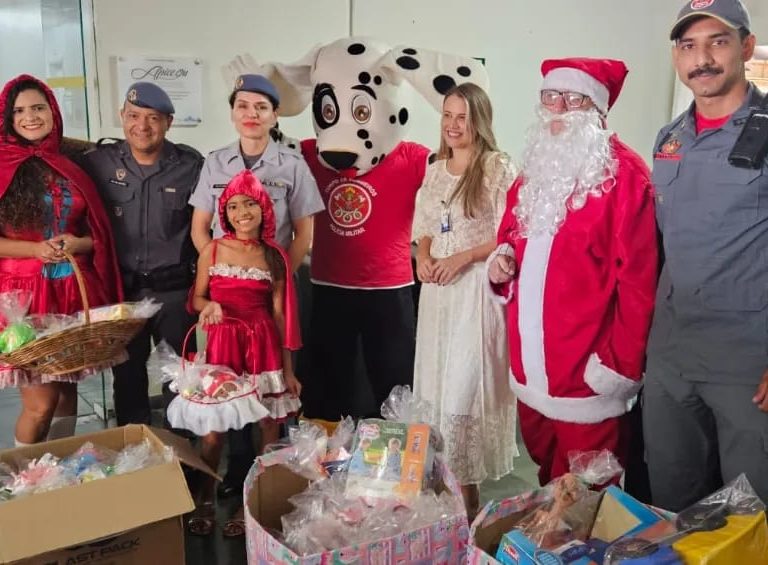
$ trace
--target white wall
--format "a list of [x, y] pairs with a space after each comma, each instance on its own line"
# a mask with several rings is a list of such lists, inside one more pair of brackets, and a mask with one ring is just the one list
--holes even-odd
[[[609, 123], [628, 143], [648, 157], [657, 129], [667, 120], [673, 82], [665, 35], [676, 13], [675, 5], [668, 0], [644, 0], [633, 2], [610, 0], [547, 0], [475, 0], [471, 3], [461, 0], [389, 0], [385, 2], [357, 2], [355, 9], [354, 33], [384, 37], [394, 43], [407, 43], [484, 57], [491, 77], [491, 98], [494, 103], [496, 131], [500, 146], [517, 158], [524, 143], [525, 130], [531, 121], [541, 82], [540, 64], [543, 59], [576, 56], [602, 57], [624, 59], [630, 71], [623, 94], [611, 114]], [[438, 140], [437, 116], [427, 111], [426, 104], [422, 112], [416, 111], [412, 136], [433, 146]]]
[[[204, 62], [204, 124], [195, 128], [173, 128], [171, 139], [193, 145], [204, 152], [229, 142], [234, 138], [226, 101], [228, 90], [218, 69], [236, 54], [250, 52], [260, 61], [275, 60], [285, 62], [296, 60], [316, 44], [327, 42], [350, 34], [376, 36], [395, 45], [403, 43], [486, 58], [491, 80], [491, 95], [496, 111], [496, 128], [501, 147], [518, 157], [540, 84], [539, 64], [544, 57], [591, 56], [625, 59], [630, 70], [625, 89], [608, 122], [631, 145], [648, 158], [656, 131], [668, 120], [672, 101], [673, 79], [667, 35], [681, 2], [666, 0], [641, 0], [633, 2], [610, 0], [472, 0], [320, 0], [218, 0], [132, 0], [128, 9], [122, 0], [95, 0], [94, 7], [102, 128], [93, 135], [121, 136], [116, 117], [120, 95], [114, 88], [114, 58], [119, 55], [167, 55], [200, 57]], [[437, 114], [422, 102], [416, 108], [409, 138], [434, 146], [438, 143]], [[287, 134], [301, 138], [312, 134], [309, 113], [280, 121]]]
[[[101, 127], [92, 137], [122, 137], [118, 114], [124, 93], [116, 92], [115, 57], [122, 55], [189, 56], [201, 59], [204, 65], [203, 88], [203, 124], [197, 127], [172, 128], [169, 138], [175, 141], [190, 144], [204, 153], [235, 140], [235, 133], [229, 117], [228, 98], [231, 86], [224, 84], [220, 68], [238, 54], [249, 52], [260, 61], [280, 60], [288, 62], [298, 59], [315, 44], [326, 42], [348, 35], [348, 0], [161, 0], [132, 0], [127, 4], [122, 0], [93, 0]], [[303, 116], [281, 120], [281, 127], [294, 137], [305, 137], [312, 134], [310, 116], [305, 112]]]

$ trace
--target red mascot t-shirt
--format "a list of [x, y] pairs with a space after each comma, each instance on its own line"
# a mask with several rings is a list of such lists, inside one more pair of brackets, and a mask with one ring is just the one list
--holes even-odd
[[422, 183], [430, 150], [424, 146], [411, 142], [401, 142], [377, 166], [357, 178], [347, 178], [321, 164], [317, 158], [314, 139], [302, 141], [302, 153], [316, 179], [326, 210], [315, 215], [311, 268], [311, 276], [314, 283], [349, 288], [372, 289], [399, 288], [413, 283], [410, 244], [416, 194]]

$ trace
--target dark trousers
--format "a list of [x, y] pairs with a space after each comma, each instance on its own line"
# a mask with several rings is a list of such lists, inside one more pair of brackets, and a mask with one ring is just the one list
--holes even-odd
[[689, 381], [677, 373], [658, 367], [648, 368], [644, 388], [643, 422], [653, 504], [676, 513], [698, 501], [734, 479], [741, 473], [745, 473], [752, 486], [764, 502], [768, 503], [768, 414], [759, 410], [752, 400], [757, 389], [758, 375], [754, 385], [739, 383], [716, 383]]
[[[312, 309], [309, 337], [309, 367], [298, 375], [304, 386], [302, 397], [305, 415], [337, 422], [342, 416], [365, 417], [378, 416], [381, 405], [396, 385], [412, 385], [415, 347], [415, 318], [413, 294], [410, 286], [397, 289], [375, 290], [346, 289], [321, 285], [313, 285]], [[362, 377], [367, 381], [375, 404], [373, 408], [360, 401], [355, 380]], [[359, 347], [362, 353], [363, 371], [359, 366]]]
[[[119, 426], [132, 423], [143, 424], [151, 424], [151, 415], [148, 391], [148, 377], [146, 364], [149, 357], [153, 341], [158, 344], [163, 339], [181, 356], [184, 337], [196, 319], [186, 311], [187, 288], [173, 291], [157, 292], [143, 290], [132, 294], [126, 299], [134, 301], [150, 297], [163, 304], [158, 314], [148, 320], [144, 328], [129, 344], [127, 348], [129, 360], [113, 368], [114, 382], [113, 386], [114, 404], [117, 422]], [[187, 346], [190, 351], [196, 351], [195, 339], [192, 335]], [[164, 401], [166, 405], [174, 397], [164, 388]]]

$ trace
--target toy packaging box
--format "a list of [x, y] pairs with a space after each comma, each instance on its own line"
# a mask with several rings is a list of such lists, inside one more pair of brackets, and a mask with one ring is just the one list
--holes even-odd
[[349, 467], [346, 491], [348, 496], [377, 497], [391, 497], [406, 499], [416, 495], [429, 486], [435, 455], [436, 436], [428, 424], [412, 424], [374, 419], [368, 419], [360, 422], [358, 426]]
[[652, 539], [656, 539], [674, 531], [674, 526], [659, 514], [616, 487], [609, 487], [599, 496], [596, 512], [593, 517], [590, 535], [588, 541], [569, 540], [559, 546], [544, 549], [513, 527], [542, 501], [544, 494], [543, 488], [487, 505], [477, 517], [472, 526], [468, 557], [468, 565], [537, 565], [543, 563], [559, 563], [573, 565], [597, 565], [603, 563], [605, 552], [610, 542], [629, 535]]

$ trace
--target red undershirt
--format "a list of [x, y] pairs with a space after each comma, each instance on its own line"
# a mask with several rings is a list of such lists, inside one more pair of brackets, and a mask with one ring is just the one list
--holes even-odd
[[724, 125], [730, 118], [732, 116], [728, 115], [720, 118], [709, 119], [703, 116], [698, 112], [696, 112], [696, 130], [697, 134], [710, 129], [717, 129]]

